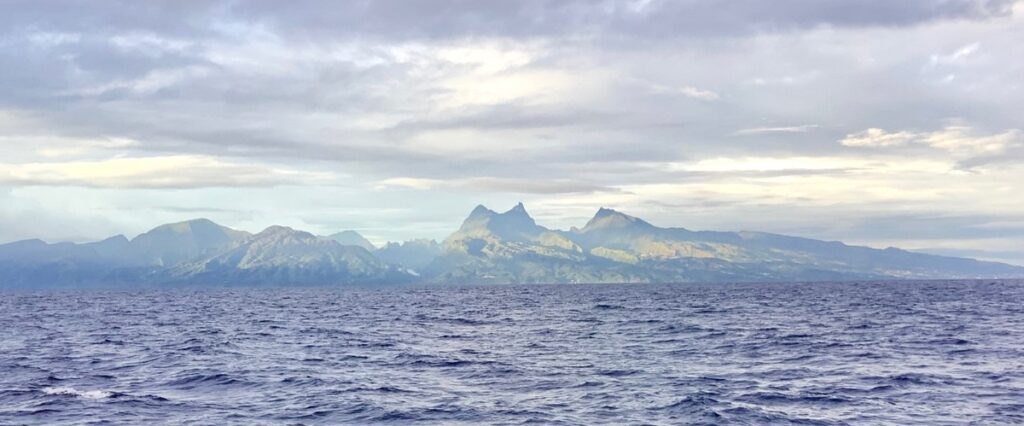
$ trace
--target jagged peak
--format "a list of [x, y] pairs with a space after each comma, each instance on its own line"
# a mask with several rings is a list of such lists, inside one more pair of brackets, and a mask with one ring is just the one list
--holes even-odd
[[492, 210], [488, 208], [484, 205], [482, 204], [478, 204], [473, 210], [470, 214], [492, 214], [497, 213]]
[[527, 223], [535, 225], [534, 219], [530, 216], [522, 202], [520, 202], [511, 208], [503, 213], [497, 215], [496, 219], [505, 222]]
[[610, 208], [607, 208], [602, 206], [598, 210], [593, 218], [598, 218], [615, 215], [629, 216]]
[[502, 214], [497, 215], [500, 220], [507, 221], [527, 222], [535, 224], [534, 219], [530, 216], [522, 202], [520, 202]]
[[593, 218], [588, 222], [580, 232], [585, 232], [596, 229], [603, 228], [620, 228], [632, 226], [650, 227], [654, 226], [643, 220], [636, 217], [625, 214], [611, 208], [601, 207], [595, 214]]
[[463, 223], [458, 232], [464, 234], [492, 233], [503, 238], [520, 239], [527, 235], [536, 234], [542, 230], [528, 214], [523, 203], [518, 203], [510, 209], [502, 213], [497, 213], [481, 205], [476, 208], [473, 212]]
[[475, 207], [470, 213], [467, 219], [470, 219], [484, 217], [489, 217], [498, 214], [494, 211], [481, 204]]
[[265, 245], [266, 244], [324, 244], [335, 245], [339, 247], [344, 247], [334, 240], [326, 240], [318, 237], [311, 233], [286, 226], [278, 225], [271, 225], [262, 231], [252, 236], [246, 241], [251, 244]]
[[607, 207], [600, 207], [591, 220], [601, 219], [606, 218], [612, 217], [619, 218], [626, 220], [638, 220], [637, 218]]
[[508, 210], [502, 213], [498, 213], [481, 204], [475, 207], [467, 218], [467, 221], [476, 219], [500, 217], [505, 218], [511, 218], [520, 217], [532, 220], [523, 203], [519, 202]]
[[524, 204], [522, 202], [518, 202], [517, 204], [504, 213], [502, 213], [506, 215], [511, 214], [519, 214], [528, 215], [525, 208]]

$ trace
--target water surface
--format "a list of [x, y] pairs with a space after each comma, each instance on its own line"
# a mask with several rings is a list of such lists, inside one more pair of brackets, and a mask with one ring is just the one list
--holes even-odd
[[511, 286], [369, 290], [286, 289], [182, 290], [123, 292], [0, 293], [0, 424], [180, 423], [213, 424], [336, 424], [340, 423], [513, 424], [733, 423], [744, 424], [901, 424], [1024, 423], [1024, 282], [948, 282], [684, 285]]

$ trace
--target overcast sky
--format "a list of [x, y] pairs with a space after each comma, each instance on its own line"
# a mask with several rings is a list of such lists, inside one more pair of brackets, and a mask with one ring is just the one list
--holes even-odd
[[252, 232], [276, 223], [323, 234], [354, 228], [376, 242], [422, 237], [443, 239], [477, 203], [502, 211], [521, 200], [542, 226], [565, 229], [583, 224], [601, 206], [612, 207], [662, 226], [720, 230], [759, 230], [884, 247], [892, 246], [1024, 263], [1024, 2], [993, 0], [924, 0], [342, 1], [6, 1], [0, 3], [0, 242], [37, 237], [50, 241], [83, 241], [123, 233], [130, 237], [157, 224], [200, 217]]

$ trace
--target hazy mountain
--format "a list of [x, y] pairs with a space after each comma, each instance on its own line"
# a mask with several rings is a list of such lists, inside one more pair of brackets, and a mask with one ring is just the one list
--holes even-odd
[[48, 244], [39, 240], [30, 240], [0, 245], [0, 286], [18, 287], [35, 286], [41, 283], [51, 286], [137, 284], [144, 281], [160, 268], [173, 266], [182, 262], [225, 250], [250, 234], [224, 227], [205, 219], [198, 219], [179, 223], [163, 225], [129, 240], [121, 234], [101, 241], [81, 244], [67, 243]]
[[84, 244], [62, 243], [48, 244], [38, 239], [21, 241], [0, 246], [0, 287], [32, 287], [41, 283], [58, 286], [81, 285], [105, 282], [115, 284], [121, 280], [112, 272], [119, 269], [135, 268], [141, 265], [141, 261], [131, 248], [130, 243], [124, 236], [119, 235], [102, 241]]
[[502, 214], [478, 205], [455, 231], [440, 244], [430, 239], [388, 244], [377, 250], [356, 232], [348, 231], [325, 238], [275, 225], [255, 235], [230, 229], [204, 219], [162, 225], [131, 240], [120, 235], [96, 242], [80, 244], [29, 240], [0, 245], [0, 287], [34, 287], [108, 285], [376, 285], [412, 282], [463, 283], [684, 282], [883, 279], [898, 278], [985, 278], [1024, 277], [1024, 268], [1005, 264], [909, 252], [894, 248], [878, 249], [758, 232], [718, 232], [658, 227], [641, 219], [602, 207], [583, 227], [560, 232], [537, 225], [521, 203]]
[[161, 280], [178, 283], [220, 285], [334, 285], [357, 284], [391, 284], [407, 282], [412, 276], [400, 269], [391, 267], [378, 259], [371, 253], [362, 247], [340, 244], [336, 241], [319, 238], [309, 233], [280, 226], [272, 226], [227, 250], [197, 261], [183, 263], [171, 269]]
[[250, 233], [235, 230], [221, 226], [207, 219], [196, 219], [188, 221], [163, 225], [157, 227], [152, 230], [138, 236], [131, 241], [132, 248], [146, 263], [158, 266], [172, 266], [182, 262], [222, 251], [249, 237]]
[[419, 271], [429, 264], [443, 252], [442, 246], [434, 240], [420, 239], [400, 243], [394, 242], [389, 242], [384, 246], [376, 251], [374, 254], [383, 261], [392, 264], [401, 266], [415, 271]]
[[330, 235], [325, 238], [335, 241], [342, 245], [356, 246], [361, 247], [371, 252], [376, 250], [376, 247], [369, 241], [356, 231], [347, 230]]
[[136, 251], [130, 241], [123, 235], [117, 235], [101, 241], [83, 244], [82, 246], [91, 248], [99, 257], [107, 259], [129, 261], [133, 263], [141, 262], [136, 255]]

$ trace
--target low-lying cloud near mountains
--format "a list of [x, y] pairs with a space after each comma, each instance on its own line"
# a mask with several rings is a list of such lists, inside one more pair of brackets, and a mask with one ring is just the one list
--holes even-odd
[[0, 242], [36, 237], [82, 241], [183, 219], [183, 212], [200, 211], [223, 224], [256, 232], [275, 222], [323, 233], [355, 227], [375, 242], [444, 236], [475, 203], [510, 204], [523, 198], [545, 225], [563, 229], [589, 217], [595, 204], [617, 207], [661, 224], [698, 229], [753, 229], [867, 244], [970, 253], [983, 258], [1024, 263], [1024, 167], [1023, 76], [1024, 2], [1010, 0], [890, 1], [777, 1], [641, 0], [482, 2], [441, 1], [405, 2], [75, 2], [6, 1], [0, 23]]

